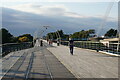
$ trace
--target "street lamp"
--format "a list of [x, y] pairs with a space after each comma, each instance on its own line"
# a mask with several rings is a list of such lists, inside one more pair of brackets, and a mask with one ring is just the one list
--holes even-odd
[[[57, 33], [55, 33], [58, 38], [61, 39], [59, 32], [57, 30]], [[49, 27], [54, 28], [50, 26], [42, 26], [45, 27], [47, 30], [48, 28]]]
[[40, 39], [42, 34], [45, 32], [46, 29], [47, 30], [49, 26], [42, 26], [46, 28], [45, 29], [44, 31], [43, 29], [40, 33], [40, 35], [38, 30], [37, 29], [34, 33], [33, 40], [33, 44], [35, 44], [35, 40]]
[[119, 52], [120, 54], [119, 50], [120, 46], [120, 19], [118, 17], [118, 41], [117, 50], [117, 54]]

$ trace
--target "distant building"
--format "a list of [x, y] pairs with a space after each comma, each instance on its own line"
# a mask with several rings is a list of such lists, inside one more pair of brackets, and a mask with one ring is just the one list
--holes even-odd
[[112, 43], [118, 43], [118, 42], [120, 39], [118, 38], [108, 38], [110, 39], [104, 39], [99, 41], [103, 43], [105, 42]]
[[[109, 44], [116, 44], [117, 45], [119, 40], [120, 40], [119, 38], [108, 38], [110, 39], [106, 39], [100, 40], [100, 42], [109, 47]], [[120, 44], [120, 43], [119, 42], [119, 44]]]

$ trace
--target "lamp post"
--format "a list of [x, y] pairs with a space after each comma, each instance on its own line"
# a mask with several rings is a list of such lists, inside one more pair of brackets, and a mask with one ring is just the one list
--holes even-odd
[[[38, 34], [39, 32], [37, 29], [34, 33], [34, 36], [33, 36], [33, 46], [35, 44], [35, 40], [37, 40], [38, 39], [39, 40], [41, 38], [41, 35], [45, 32], [45, 30], [47, 30], [49, 26], [43, 26], [45, 28], [45, 30], [40, 31], [40, 34]], [[39, 36], [38, 36], [39, 35]]]
[[117, 54], [119, 52], [120, 40], [120, 32], [118, 30], [118, 39], [117, 50]]
[[[38, 34], [38, 30], [37, 31], [36, 30], [34, 34], [33, 44], [35, 44], [34, 40], [40, 39], [42, 34], [45, 32], [45, 30], [47, 30], [49, 27], [54, 28], [50, 26], [43, 26], [45, 28], [45, 30], [40, 31], [40, 33]], [[60, 39], [60, 42], [61, 42], [61, 38], [60, 35], [58, 31], [55, 33], [59, 40]], [[39, 36], [38, 36], [39, 35]], [[53, 37], [53, 36], [52, 36]]]

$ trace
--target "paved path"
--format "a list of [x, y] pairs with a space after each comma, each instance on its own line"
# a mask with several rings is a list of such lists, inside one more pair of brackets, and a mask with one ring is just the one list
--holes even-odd
[[53, 54], [46, 49], [46, 47], [37, 47], [39, 46], [29, 49], [13, 53], [8, 57], [4, 59], [3, 60], [3, 69], [4, 77], [3, 75], [2, 80], [54, 80], [58, 78], [62, 78], [61, 80], [64, 78], [64, 80], [66, 79], [67, 80], [76, 80], [74, 75], [63, 65], [61, 63]]
[[[116, 80], [117, 77], [118, 79], [118, 57], [108, 56], [110, 55], [102, 54], [97, 52], [84, 49], [76, 48], [75, 47], [74, 54], [75, 55], [70, 55], [69, 50], [70, 49], [66, 46], [61, 46], [63, 45], [57, 46], [54, 42], [53, 46], [48, 46], [48, 44], [44, 43], [47, 46], [41, 47], [40, 46], [38, 42], [36, 45], [36, 47], [29, 49], [22, 50], [20, 51], [14, 52], [8, 55], [2, 60], [3, 68], [2, 67], [3, 71], [4, 78], [3, 76], [2, 80], [42, 80], [49, 80], [47, 79], [54, 80], [60, 78], [63, 80], [63, 78], [67, 80], [71, 80], [75, 79], [75, 77], [79, 78], [81, 80], [106, 80], [106, 79], [111, 80]], [[103, 79], [104, 77], [105, 79]], [[114, 78], [116, 79], [113, 79]]]
[[[74, 50], [74, 55], [70, 55], [69, 50], [70, 49], [66, 46], [60, 45], [62, 46], [56, 46], [56, 44], [52, 44], [55, 46], [51, 48], [50, 46], [48, 49], [48, 50], [52, 52], [67, 68], [78, 78], [101, 78], [101, 79], [102, 80], [102, 78], [114, 78], [118, 78], [118, 57], [111, 56], [97, 52], [84, 49], [76, 48]], [[115, 79], [111, 79], [109, 80], [113, 80]]]

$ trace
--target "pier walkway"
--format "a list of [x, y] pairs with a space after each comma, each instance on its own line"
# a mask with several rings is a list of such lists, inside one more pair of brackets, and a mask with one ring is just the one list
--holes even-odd
[[113, 79], [111, 80], [115, 80], [112, 78], [117, 78], [118, 78], [119, 74], [118, 76], [119, 67], [118, 69], [119, 65], [119, 57], [112, 55], [106, 54], [99, 52], [93, 51], [95, 50], [83, 49], [75, 47], [74, 50], [74, 55], [71, 55], [69, 51], [69, 47], [61, 45], [59, 46], [55, 45], [57, 44], [52, 44], [55, 46], [53, 47], [49, 47], [48, 50], [52, 52], [68, 69], [78, 78], [111, 78]]
[[75, 76], [56, 58], [49, 50], [48, 51], [46, 46], [42, 47], [40, 47], [36, 46], [36, 47], [20, 51], [14, 52], [10, 54], [9, 53], [9, 57], [3, 58], [3, 62], [2, 69], [3, 73], [2, 80], [58, 80], [58, 79], [62, 80], [62, 79], [66, 80], [70, 79], [68, 80], [76, 80]]
[[61, 45], [59, 46], [58, 47], [55, 43], [51, 46], [46, 43], [46, 41], [44, 41], [44, 46], [42, 47], [39, 46], [39, 43], [36, 43], [36, 46], [33, 48], [23, 50], [19, 51], [13, 52], [6, 56], [2, 59], [2, 70], [1, 79], [4, 80], [56, 80], [76, 80], [76, 78], [80, 80], [118, 80], [118, 59], [119, 57], [103, 54], [99, 52], [89, 50], [85, 49], [78, 48], [74, 48], [74, 55], [71, 55], [69, 52], [69, 47]]

